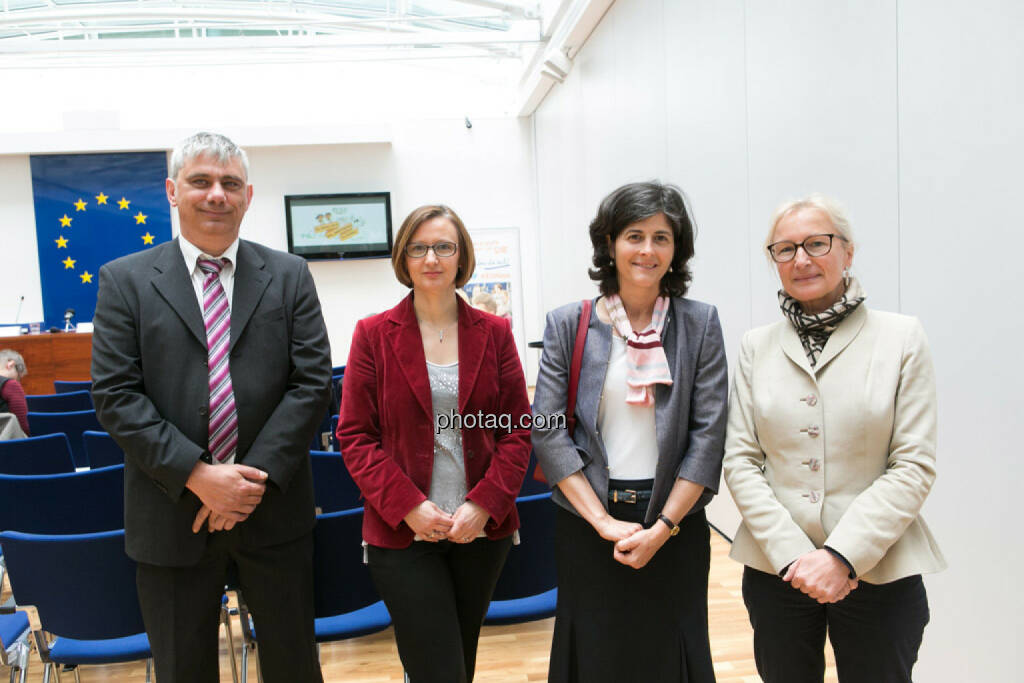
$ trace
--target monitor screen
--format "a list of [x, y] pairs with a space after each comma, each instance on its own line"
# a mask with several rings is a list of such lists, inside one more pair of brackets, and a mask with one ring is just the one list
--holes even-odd
[[285, 195], [285, 203], [289, 252], [310, 259], [329, 259], [380, 256], [390, 256], [392, 244], [392, 230], [389, 192], [311, 195]]

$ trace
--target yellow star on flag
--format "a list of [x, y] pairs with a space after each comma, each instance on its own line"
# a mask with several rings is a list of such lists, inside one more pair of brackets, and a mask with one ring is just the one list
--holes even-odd
[[118, 201], [119, 210], [128, 209], [131, 202], [123, 197]]
[[149, 245], [153, 244], [155, 237], [148, 232], [140, 237], [143, 240], [144, 244]]
[[96, 201], [97, 199], [97, 204], [103, 205], [107, 204], [108, 196], [101, 191], [100, 195], [95, 196]]
[[71, 227], [72, 218], [68, 217], [65, 213], [59, 220], [62, 227]]
[[87, 271], [86, 271], [78, 276], [82, 279], [82, 283], [91, 283], [93, 275]]
[[79, 198], [74, 204], [76, 211], [85, 211], [87, 204], [88, 203]]
[[68, 257], [62, 262], [66, 269], [74, 269], [76, 261], [70, 257]]
[[137, 215], [134, 216], [135, 220], [136, 220], [136, 224], [145, 224], [147, 216], [140, 211]]
[[57, 248], [67, 248], [68, 240], [62, 236], [55, 240], [57, 244]]

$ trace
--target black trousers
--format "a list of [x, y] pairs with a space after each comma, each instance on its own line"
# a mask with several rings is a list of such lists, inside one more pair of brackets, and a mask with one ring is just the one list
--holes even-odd
[[833, 646], [839, 681], [843, 683], [909, 683], [929, 614], [927, 595], [920, 574], [885, 584], [871, 584], [861, 581], [858, 587], [839, 603], [822, 605], [775, 575], [745, 567], [742, 586], [744, 599], [754, 631], [754, 652], [758, 672], [765, 683], [821, 683], [825, 674], [824, 650], [826, 630]]
[[470, 683], [473, 679], [479, 633], [498, 578], [512, 544], [512, 536], [496, 540], [479, 538], [468, 544], [415, 542], [403, 550], [368, 546], [369, 569], [374, 582], [392, 618], [399, 655], [411, 683]]
[[268, 683], [323, 683], [314, 638], [312, 533], [278, 546], [255, 548], [242, 547], [238, 528], [212, 533], [205, 555], [197, 565], [186, 567], [167, 567], [138, 563], [137, 584], [143, 617], [154, 658], [156, 680], [162, 683], [219, 683], [219, 612], [229, 564], [237, 565], [239, 586], [251, 611], [259, 644], [258, 652], [263, 678]]

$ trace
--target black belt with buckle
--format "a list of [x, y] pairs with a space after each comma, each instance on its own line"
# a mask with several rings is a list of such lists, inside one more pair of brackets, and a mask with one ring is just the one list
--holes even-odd
[[650, 500], [652, 496], [652, 490], [616, 489], [609, 489], [608, 494], [608, 498], [609, 502], [616, 503], [637, 504], [636, 503]]

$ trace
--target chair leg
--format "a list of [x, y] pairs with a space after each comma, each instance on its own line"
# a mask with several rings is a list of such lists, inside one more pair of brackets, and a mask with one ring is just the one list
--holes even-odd
[[43, 683], [49, 683], [50, 679], [50, 671], [52, 665], [48, 663], [44, 663]]
[[232, 675], [232, 679], [233, 683], [239, 683], [238, 671], [235, 656], [235, 648], [233, 638], [233, 633], [230, 620], [230, 613], [226, 605], [222, 605], [221, 612], [222, 621], [225, 630]]
[[[258, 652], [256, 652], [257, 656], [256, 659], [257, 679], [258, 683], [263, 683], [262, 671], [261, 666], [258, 655]], [[255, 647], [254, 650], [255, 652]]]
[[153, 660], [154, 659], [150, 658], [146, 660], [146, 683], [151, 683], [152, 679], [152, 672]]
[[241, 679], [242, 683], [247, 683], [248, 679], [247, 675], [248, 669], [248, 653], [249, 647], [247, 643], [243, 643], [241, 651]]
[[80, 668], [79, 666], [75, 666], [74, 671], [75, 683], [81, 683], [80, 678]]

